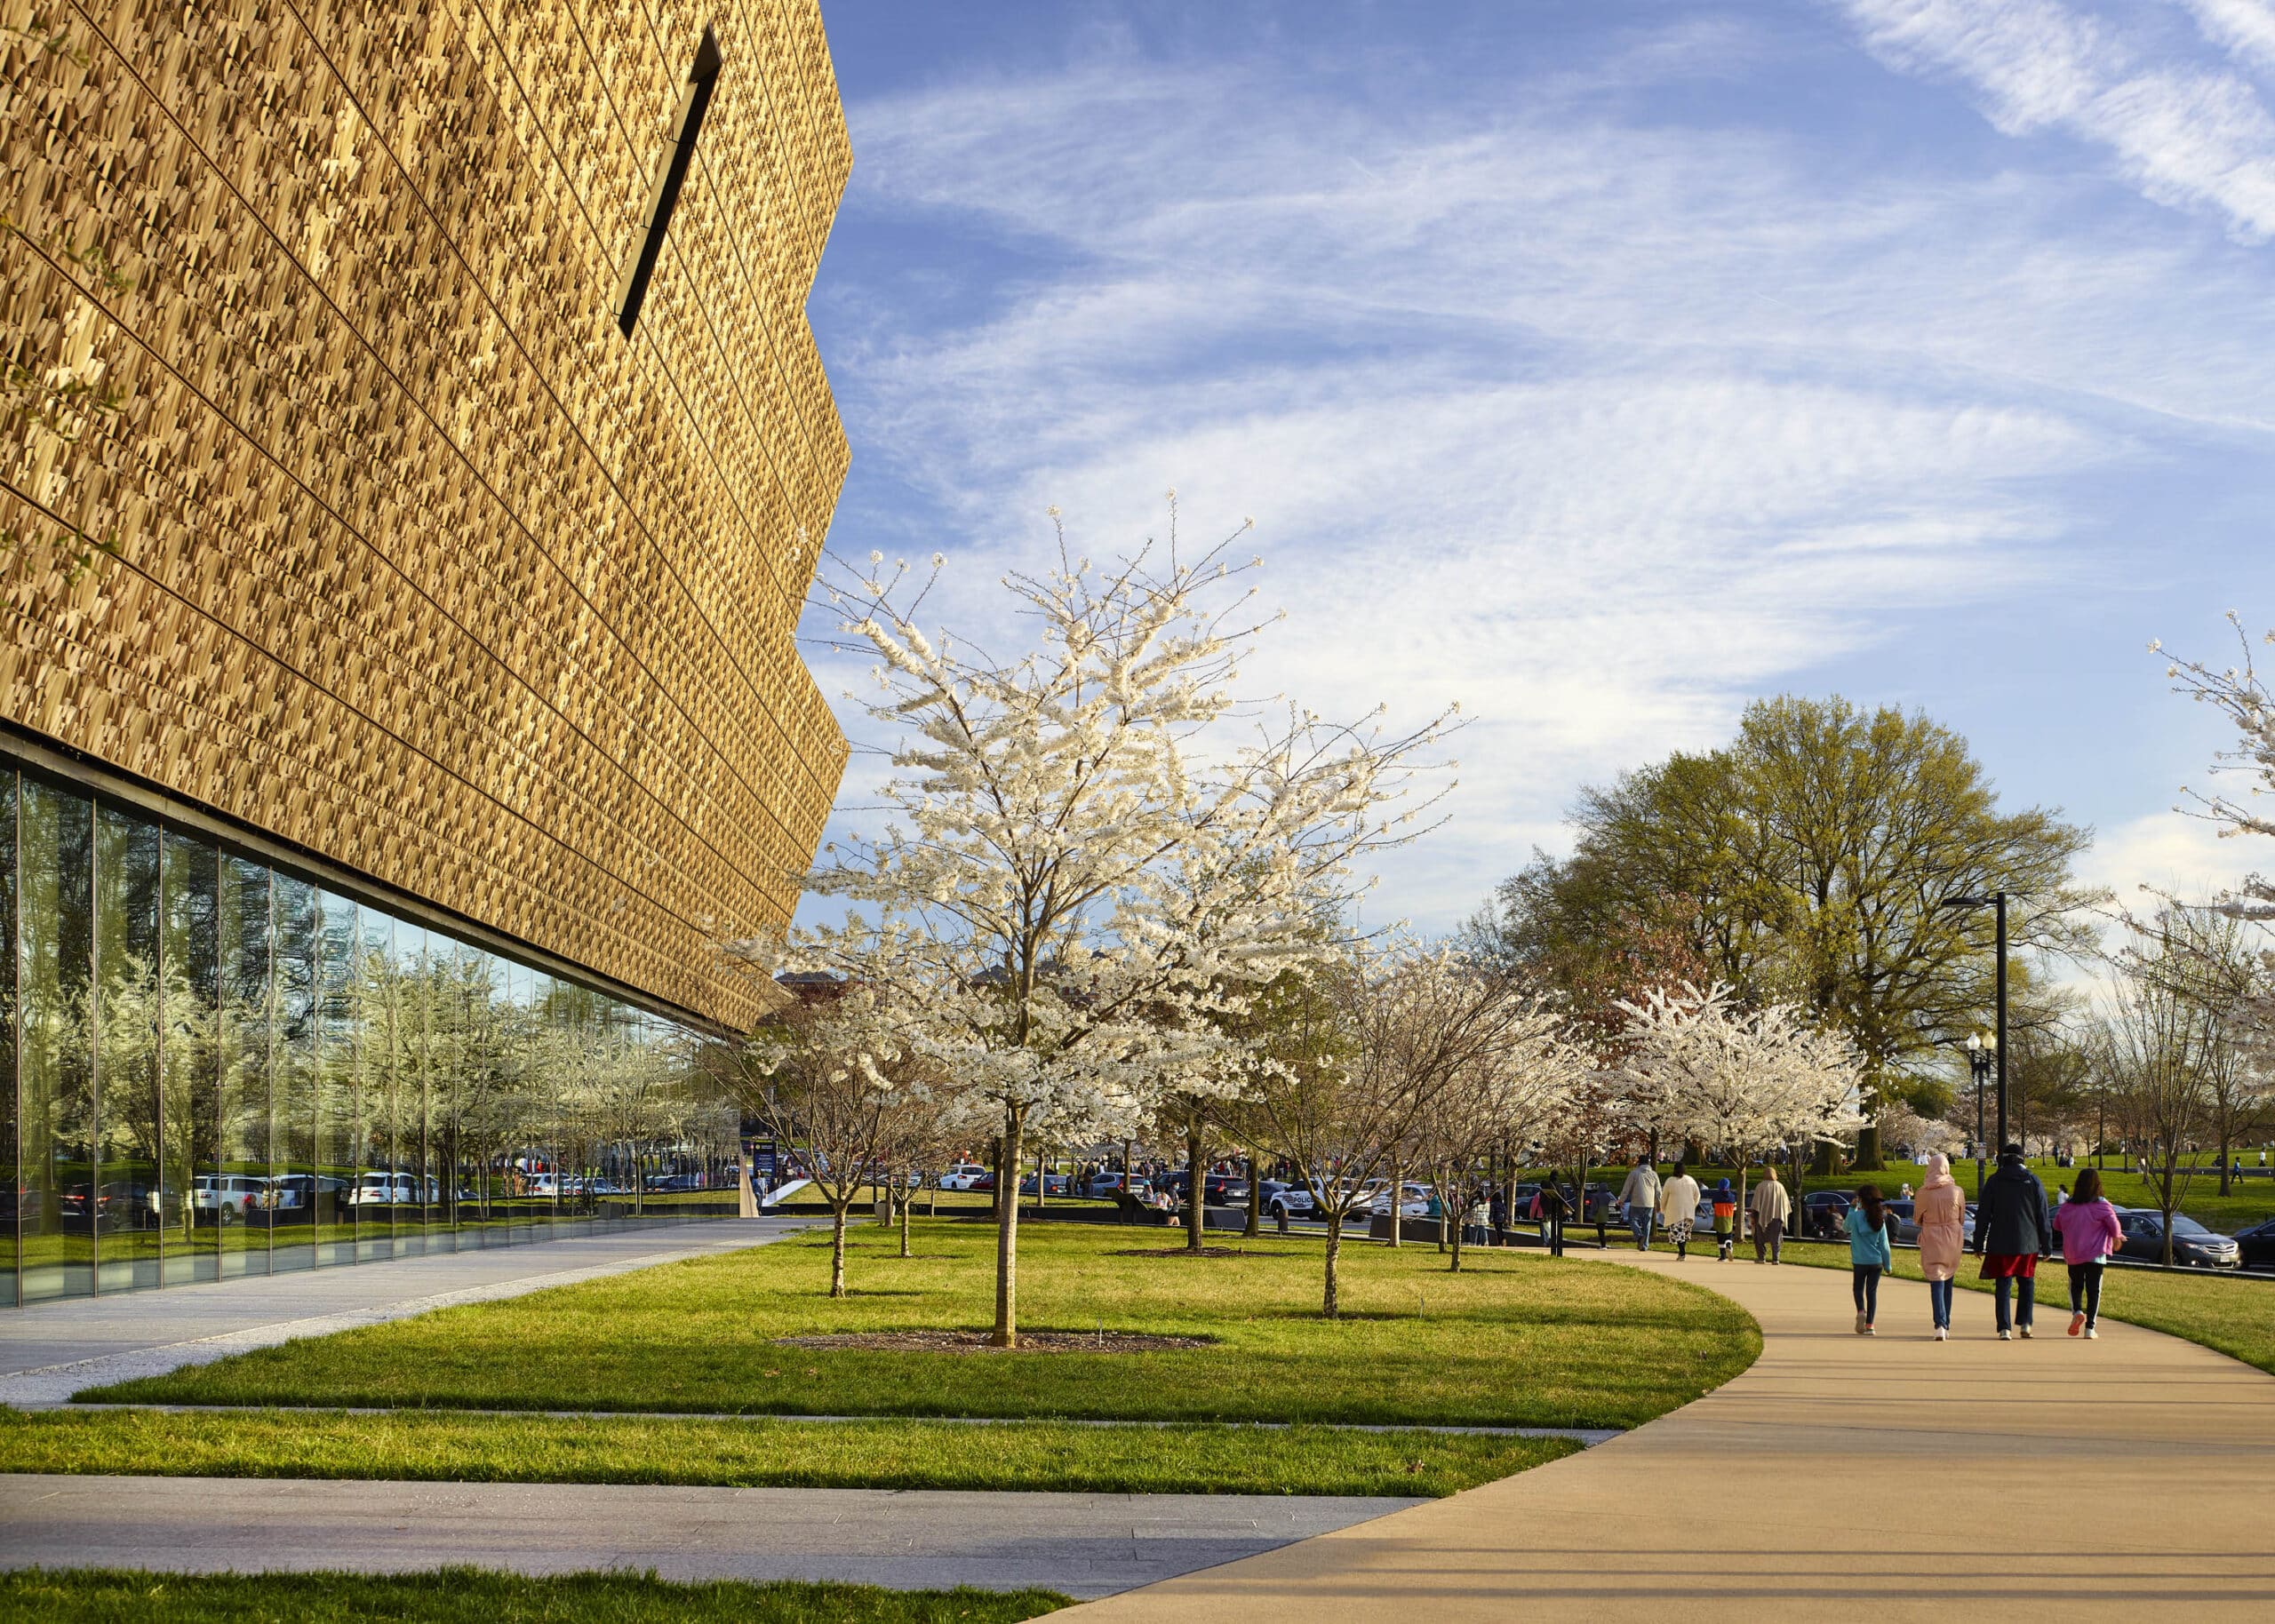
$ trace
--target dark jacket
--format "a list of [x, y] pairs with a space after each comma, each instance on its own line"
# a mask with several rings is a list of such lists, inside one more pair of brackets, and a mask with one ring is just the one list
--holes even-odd
[[2048, 1254], [2055, 1241], [2047, 1198], [2042, 1183], [2018, 1158], [2001, 1157], [1998, 1168], [1984, 1180], [1980, 1194], [1973, 1244], [1974, 1251], [1995, 1254]]

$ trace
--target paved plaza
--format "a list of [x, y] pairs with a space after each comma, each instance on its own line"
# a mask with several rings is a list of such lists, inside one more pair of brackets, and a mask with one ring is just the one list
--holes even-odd
[[2035, 1341], [1997, 1342], [1987, 1296], [1960, 1293], [1955, 1341], [1931, 1343], [1926, 1288], [1906, 1281], [1883, 1282], [1879, 1337], [1856, 1336], [1845, 1272], [1611, 1253], [1616, 1262], [1688, 1278], [1722, 1291], [1753, 1312], [1765, 1332], [1761, 1359], [1720, 1390], [1605, 1445], [1511, 1478], [1063, 1615], [1099, 1624], [1233, 1616], [1265, 1603], [1327, 1614], [1390, 1607], [1439, 1621], [1502, 1620], [1545, 1609], [1593, 1617], [1672, 1617], [1700, 1606], [1739, 1606], [1768, 1618], [1861, 1607], [1875, 1619], [1952, 1619], [1994, 1608], [2002, 1618], [2274, 1617], [2275, 1379], [2198, 1345], [2108, 1321], [2095, 1342], [2064, 1337], [2068, 1315], [2045, 1311]]
[[812, 1218], [716, 1219], [639, 1228], [602, 1235], [356, 1264], [46, 1303], [0, 1314], [0, 1404], [20, 1407], [61, 1403], [83, 1388], [156, 1374], [300, 1337], [320, 1335], [463, 1303], [502, 1299], [666, 1263], [762, 1245], [811, 1225]]
[[627, 1567], [675, 1580], [832, 1580], [914, 1588], [964, 1584], [994, 1588], [1047, 1588], [1081, 1597], [1100, 1596], [1253, 1555], [1419, 1503], [1405, 1499], [871, 1491], [808, 1489], [0, 1476], [0, 1562], [9, 1565], [119, 1565], [176, 1571], [339, 1568], [367, 1572], [417, 1571], [452, 1563], [539, 1574]]

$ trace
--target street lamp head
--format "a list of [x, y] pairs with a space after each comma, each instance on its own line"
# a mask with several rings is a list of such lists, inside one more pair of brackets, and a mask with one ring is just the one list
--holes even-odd
[[1984, 1045], [1979, 1034], [1970, 1033], [1967, 1039], [1965, 1046], [1971, 1053], [1980, 1050]]

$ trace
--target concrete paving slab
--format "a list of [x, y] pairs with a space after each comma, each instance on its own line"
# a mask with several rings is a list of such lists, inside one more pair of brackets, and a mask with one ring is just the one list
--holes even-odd
[[1949, 1620], [1993, 1609], [2005, 1619], [2269, 1620], [2275, 1607], [2275, 1378], [2193, 1344], [2106, 1320], [2096, 1341], [2066, 1338], [2067, 1314], [2043, 1310], [2036, 1341], [1996, 1341], [1987, 1297], [1960, 1293], [1956, 1341], [1935, 1343], [1923, 1286], [1883, 1281], [1878, 1337], [1857, 1337], [1845, 1273], [1616, 1254], [1600, 1265], [1639, 1267], [1698, 1281], [1744, 1305], [1763, 1327], [1765, 1351], [1753, 1368], [1689, 1406], [1581, 1454], [1456, 1496], [1058, 1615], [1075, 1624], [1243, 1616], [1263, 1604], [1299, 1613], [1398, 1606], [1444, 1624], [1507, 1620], [1545, 1608], [1605, 1617], [1669, 1617], [1715, 1607], [1749, 1617], [1822, 1616], [1853, 1607], [1877, 1620]]
[[1048, 1588], [1090, 1598], [1245, 1557], [1417, 1504], [1412, 1499], [970, 1493], [537, 1485], [472, 1485], [0, 1475], [0, 1566], [119, 1565], [188, 1572], [342, 1568], [368, 1572], [413, 1571], [457, 1563], [538, 1574], [619, 1567], [654, 1571], [669, 1579], [835, 1580], [900, 1587]]
[[501, 1299], [675, 1262], [762, 1245], [813, 1226], [813, 1219], [711, 1220], [528, 1245], [394, 1260], [47, 1303], [0, 1311], [0, 1404], [26, 1406], [62, 1402], [81, 1389], [205, 1363], [254, 1348], [402, 1318], [457, 1304]]

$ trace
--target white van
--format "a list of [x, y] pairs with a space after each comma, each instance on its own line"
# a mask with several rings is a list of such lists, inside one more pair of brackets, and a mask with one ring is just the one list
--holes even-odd
[[241, 1174], [198, 1175], [192, 1179], [192, 1206], [196, 1212], [214, 1214], [216, 1222], [226, 1223], [241, 1220], [251, 1211], [266, 1206], [268, 1183], [267, 1178]]

